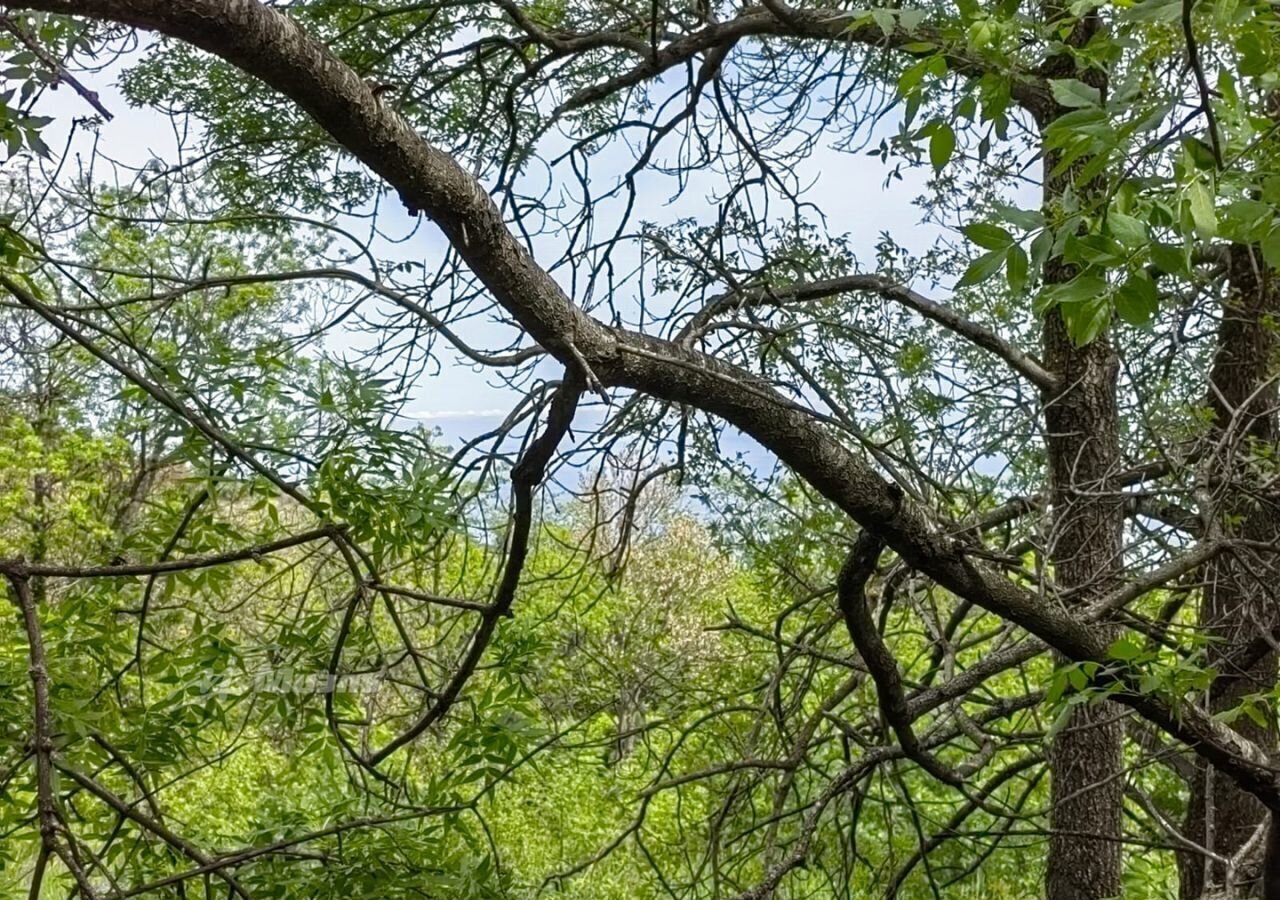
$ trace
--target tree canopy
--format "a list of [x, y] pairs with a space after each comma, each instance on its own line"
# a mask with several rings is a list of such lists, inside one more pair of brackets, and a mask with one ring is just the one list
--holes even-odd
[[[8, 150], [0, 275], [0, 571], [11, 599], [0, 636], [0, 889], [33, 897], [819, 897], [1280, 898], [1280, 775], [1275, 713], [1280, 652], [1277, 331], [1280, 289], [1280, 18], [1268, 0], [1062, 0], [893, 4], [591, 0], [24, 0], [0, 10], [0, 125]], [[462, 412], [443, 430], [413, 416]]]

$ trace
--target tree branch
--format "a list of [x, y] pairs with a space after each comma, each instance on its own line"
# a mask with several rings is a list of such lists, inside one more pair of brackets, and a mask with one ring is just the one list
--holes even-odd
[[334, 538], [340, 530], [337, 526], [328, 525], [289, 537], [221, 554], [161, 560], [149, 563], [129, 563], [99, 567], [85, 566], [67, 566], [44, 564], [28, 564], [21, 560], [0, 560], [0, 572], [19, 577], [97, 578], [159, 575], [214, 567], [242, 561], [253, 560], [314, 541]]
[[71, 873], [80, 892], [89, 900], [95, 900], [97, 894], [73, 851], [69, 835], [66, 843], [59, 835], [65, 828], [58, 810], [54, 776], [54, 744], [52, 719], [49, 705], [48, 670], [36, 603], [27, 578], [20, 575], [8, 574], [11, 597], [21, 615], [28, 645], [29, 671], [33, 692], [33, 718], [32, 747], [36, 770], [37, 815], [41, 844], [31, 887], [31, 897], [38, 897], [49, 856], [56, 855]]
[[842, 616], [851, 639], [867, 666], [876, 687], [877, 697], [884, 720], [892, 730], [907, 757], [944, 783], [955, 785], [961, 780], [923, 748], [914, 732], [897, 662], [881, 638], [868, 606], [865, 587], [884, 548], [884, 543], [871, 532], [864, 531], [857, 538], [840, 572], [837, 596]]
[[[877, 22], [866, 20], [866, 10], [854, 11], [839, 9], [797, 9], [789, 6], [780, 14], [777, 3], [747, 7], [730, 20], [708, 23], [705, 27], [671, 41], [655, 52], [647, 51], [638, 65], [598, 84], [580, 90], [561, 105], [556, 114], [593, 103], [618, 92], [656, 78], [666, 72], [722, 46], [728, 46], [749, 37], [799, 38], [893, 50], [914, 57], [940, 55], [951, 72], [962, 77], [977, 78], [995, 73], [1010, 80], [1011, 99], [1038, 116], [1054, 102], [1047, 81], [1036, 74], [996, 71], [989, 63], [958, 48], [947, 49], [945, 40], [936, 28], [923, 24], [910, 29], [897, 25], [885, 31]], [[574, 35], [575, 40], [586, 41], [591, 35]], [[914, 49], [922, 45], [931, 45], [929, 49]], [[631, 45], [618, 45], [632, 51]]]
[[725, 293], [713, 299], [690, 320], [677, 337], [678, 342], [688, 344], [718, 315], [739, 308], [809, 302], [849, 293], [870, 293], [905, 306], [1003, 360], [1009, 367], [1046, 393], [1053, 393], [1060, 388], [1059, 380], [1033, 355], [1023, 351], [991, 330], [966, 318], [954, 310], [883, 276], [868, 274], [856, 274], [774, 289], [766, 286], [746, 291]]
[[53, 73], [56, 82], [67, 84], [107, 121], [113, 120], [113, 115], [101, 102], [97, 93], [87, 87], [68, 71], [64, 65], [44, 48], [37, 39], [26, 31], [19, 22], [6, 15], [0, 15], [0, 26], [9, 32]]

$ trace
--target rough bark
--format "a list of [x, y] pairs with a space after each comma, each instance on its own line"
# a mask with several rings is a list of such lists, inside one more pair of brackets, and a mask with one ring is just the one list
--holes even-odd
[[[1210, 527], [1249, 541], [1274, 542], [1280, 534], [1280, 510], [1270, 498], [1257, 496], [1248, 489], [1259, 468], [1249, 457], [1269, 454], [1277, 439], [1275, 365], [1277, 342], [1273, 318], [1280, 310], [1280, 287], [1253, 247], [1234, 245], [1228, 255], [1228, 291], [1218, 329], [1207, 403], [1213, 414], [1209, 440], [1217, 449], [1208, 480], [1221, 486], [1201, 514]], [[1209, 640], [1206, 663], [1220, 673], [1209, 691], [1208, 712], [1217, 715], [1240, 705], [1245, 696], [1272, 690], [1277, 680], [1277, 653], [1270, 649], [1241, 664], [1234, 651], [1273, 631], [1277, 622], [1274, 563], [1243, 549], [1210, 562], [1205, 569], [1199, 628]], [[1265, 806], [1203, 762], [1197, 760], [1187, 817], [1186, 837], [1227, 860], [1237, 855], [1267, 819]], [[1191, 900], [1224, 887], [1228, 879], [1227, 867], [1201, 855], [1186, 853], [1179, 856], [1181, 897]], [[1256, 706], [1266, 723], [1241, 714], [1232, 725], [1241, 734], [1262, 746], [1275, 745], [1275, 724], [1269, 702]], [[1235, 887], [1248, 891], [1259, 884], [1261, 868], [1251, 861], [1234, 874]]]
[[[1045, 411], [1052, 517], [1049, 552], [1057, 582], [1079, 603], [1088, 603], [1116, 588], [1121, 583], [1123, 504], [1115, 482], [1119, 460], [1116, 391], [1117, 359], [1105, 335], [1083, 347], [1075, 347], [1055, 311], [1047, 319], [1044, 332], [1046, 362], [1067, 387], [1047, 400]], [[1051, 785], [1050, 840], [1046, 886], [1048, 900], [1090, 900], [1118, 896], [1121, 888], [1121, 822], [1124, 782], [1120, 776], [1123, 721], [1116, 706], [1079, 706], [1050, 746]], [[1099, 638], [1111, 640], [1115, 629], [1099, 626]], [[1050, 276], [1061, 279], [1066, 273], [1054, 270]]]
[[[1123, 539], [1124, 509], [1117, 479], [1120, 468], [1117, 388], [1118, 360], [1106, 331], [1082, 347], [1075, 344], [1058, 309], [1047, 314], [1043, 328], [1044, 362], [1062, 388], [1046, 394], [1044, 410], [1052, 528], [1048, 540], [1048, 555], [1058, 584], [1071, 595], [1075, 604], [1088, 604], [1116, 589], [1123, 579]], [[1123, 719], [1110, 704], [1078, 706], [1049, 748], [1051, 780], [1050, 838], [1045, 892], [1048, 900], [1099, 900], [1121, 894], [1123, 789], [1122, 766]], [[1055, 175], [1059, 155], [1047, 152], [1044, 163], [1044, 202], [1051, 221], [1055, 207], [1068, 187], [1082, 197], [1098, 196], [1097, 185], [1075, 183], [1077, 167]], [[1048, 59], [1044, 71], [1052, 77], [1077, 77], [1106, 92], [1106, 76], [1097, 70], [1081, 71], [1070, 53]], [[1066, 283], [1079, 274], [1074, 266], [1052, 257], [1043, 270], [1045, 285]], [[1071, 47], [1084, 47], [1101, 26], [1097, 16], [1085, 16], [1065, 41]], [[1065, 7], [1051, 0], [1043, 5], [1046, 21], [1064, 17]], [[1109, 644], [1116, 634], [1115, 628], [1099, 626], [1098, 637]], [[1067, 110], [1059, 109], [1042, 127]]]

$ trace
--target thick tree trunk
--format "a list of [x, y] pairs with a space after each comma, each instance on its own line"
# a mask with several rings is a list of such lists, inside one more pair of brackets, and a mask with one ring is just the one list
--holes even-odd
[[[1119, 458], [1116, 392], [1117, 358], [1105, 335], [1083, 347], [1075, 347], [1056, 311], [1045, 320], [1045, 362], [1066, 386], [1057, 396], [1046, 398], [1045, 415], [1053, 516], [1048, 552], [1059, 589], [1071, 593], [1072, 603], [1085, 603], [1118, 585], [1122, 558], [1123, 504], [1114, 483]], [[1050, 841], [1046, 886], [1048, 900], [1097, 900], [1121, 894], [1121, 819], [1124, 783], [1120, 776], [1123, 722], [1119, 708], [1106, 704], [1078, 708], [1050, 746], [1051, 786]], [[1054, 270], [1045, 275], [1064, 281], [1065, 272]]]
[[[1202, 517], [1225, 536], [1270, 543], [1280, 537], [1280, 510], [1270, 498], [1257, 496], [1248, 488], [1258, 469], [1249, 459], [1256, 453], [1268, 454], [1275, 445], [1277, 388], [1273, 380], [1277, 343], [1274, 318], [1280, 310], [1280, 288], [1254, 248], [1235, 244], [1228, 253], [1228, 294], [1218, 332], [1207, 403], [1214, 414], [1210, 436], [1214, 463], [1210, 480], [1218, 485]], [[1237, 707], [1246, 696], [1271, 690], [1277, 679], [1277, 653], [1269, 650], [1241, 660], [1239, 653], [1273, 631], [1277, 620], [1276, 577], [1265, 561], [1244, 549], [1225, 555], [1206, 567], [1200, 617], [1201, 632], [1210, 639], [1206, 662], [1220, 673], [1209, 693], [1209, 712], [1217, 714]], [[1198, 759], [1188, 809], [1186, 836], [1201, 846], [1228, 860], [1239, 853], [1266, 820], [1266, 809], [1258, 801]], [[1181, 897], [1191, 900], [1226, 886], [1227, 867], [1190, 852], [1180, 856]], [[1265, 723], [1243, 714], [1234, 720], [1233, 728], [1264, 747], [1275, 744], [1274, 718], [1268, 701], [1256, 706]], [[1236, 888], [1249, 890], [1261, 880], [1259, 865], [1251, 862], [1235, 873]]]
[[[1119, 471], [1118, 360], [1106, 331], [1081, 348], [1075, 345], [1058, 310], [1048, 313], [1043, 328], [1044, 362], [1062, 387], [1044, 399], [1052, 523], [1047, 549], [1058, 589], [1070, 596], [1072, 605], [1086, 604], [1119, 584], [1122, 574], [1124, 508], [1115, 479]], [[1108, 704], [1078, 708], [1048, 749], [1051, 777], [1050, 839], [1045, 893], [1048, 900], [1100, 900], [1121, 895], [1123, 786], [1122, 769], [1123, 718], [1119, 708]], [[1059, 156], [1051, 152], [1044, 154], [1044, 203], [1051, 222], [1055, 208], [1068, 187], [1084, 198], [1098, 194], [1097, 185], [1076, 183], [1074, 170], [1053, 175]], [[1073, 56], [1064, 52], [1047, 60], [1044, 69], [1051, 78], [1078, 78], [1106, 92], [1106, 75], [1098, 70], [1080, 71]], [[1084, 16], [1064, 41], [1074, 47], [1084, 47], [1102, 25], [1097, 16]], [[1043, 270], [1045, 285], [1066, 283], [1077, 275], [1075, 267], [1051, 257]], [[1064, 7], [1056, 0], [1046, 0], [1043, 9], [1047, 22], [1064, 16]], [[1046, 115], [1042, 129], [1067, 110], [1059, 108]]]

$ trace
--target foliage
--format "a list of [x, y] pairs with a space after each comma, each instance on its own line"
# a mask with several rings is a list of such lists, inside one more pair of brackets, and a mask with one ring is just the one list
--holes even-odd
[[[0, 571], [10, 597], [0, 627], [0, 893], [249, 897], [1027, 897], [1081, 878], [1083, 894], [1196, 898], [1258, 879], [1275, 782], [1276, 495], [1280, 21], [1267, 0], [886, 5], [298, 0], [289, 4], [32, 0], [0, 15], [0, 136], [7, 148], [0, 319]], [[413, 422], [414, 411], [470, 392], [469, 371], [510, 400], [509, 413], [448, 437]], [[174, 140], [134, 161], [92, 85], [117, 74], [123, 103], [158, 112]], [[877, 178], [918, 195], [909, 225], [864, 221]], [[43, 115], [57, 86], [94, 116]], [[1073, 828], [1096, 790], [1110, 824]]]

